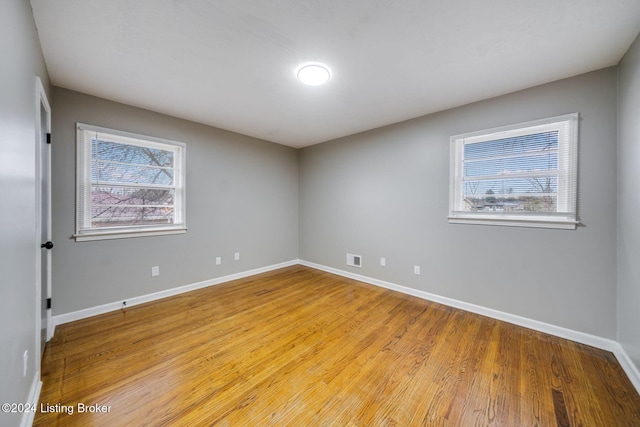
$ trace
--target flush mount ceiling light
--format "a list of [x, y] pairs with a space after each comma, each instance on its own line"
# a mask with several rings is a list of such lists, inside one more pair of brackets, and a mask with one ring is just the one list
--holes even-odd
[[314, 86], [321, 85], [325, 83], [330, 79], [331, 75], [329, 68], [325, 65], [317, 63], [305, 63], [298, 67], [296, 71], [296, 75], [299, 81], [307, 85]]

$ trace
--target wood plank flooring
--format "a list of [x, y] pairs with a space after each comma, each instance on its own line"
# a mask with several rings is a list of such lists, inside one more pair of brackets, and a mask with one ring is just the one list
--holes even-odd
[[304, 267], [294, 266], [60, 326], [47, 347], [43, 361], [43, 387], [40, 400], [41, 410], [36, 415], [34, 426], [509, 426], [640, 426], [640, 397], [611, 353], [513, 325]]

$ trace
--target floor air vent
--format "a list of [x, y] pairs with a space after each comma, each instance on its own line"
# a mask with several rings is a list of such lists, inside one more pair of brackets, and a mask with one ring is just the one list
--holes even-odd
[[360, 268], [362, 265], [362, 260], [360, 255], [348, 254], [347, 255], [347, 265]]

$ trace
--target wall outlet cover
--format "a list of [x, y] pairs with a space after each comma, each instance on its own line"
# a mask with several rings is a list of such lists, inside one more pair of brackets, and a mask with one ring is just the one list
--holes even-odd
[[29, 356], [28, 354], [28, 350], [25, 350], [23, 354], [23, 377], [25, 377], [27, 376], [28, 368], [28, 360]]

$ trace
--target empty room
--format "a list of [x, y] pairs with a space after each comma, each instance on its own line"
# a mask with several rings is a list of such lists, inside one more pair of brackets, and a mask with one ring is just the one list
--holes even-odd
[[448, 1], [422, 0], [329, 1], [311, 0], [4, 0], [0, 5], [0, 106], [1, 278], [0, 426], [640, 426], [640, 228], [636, 218], [640, 205], [640, 2], [633, 0]]

